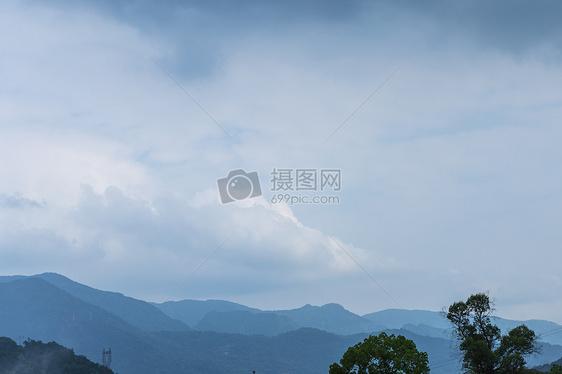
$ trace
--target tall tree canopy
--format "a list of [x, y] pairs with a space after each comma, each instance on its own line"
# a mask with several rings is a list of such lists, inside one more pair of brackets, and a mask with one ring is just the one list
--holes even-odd
[[383, 332], [376, 336], [370, 336], [363, 341], [348, 349], [344, 354], [339, 364], [335, 363], [330, 366], [329, 374], [429, 374], [428, 359], [427, 353], [418, 351], [414, 342], [402, 336], [387, 335]]
[[491, 320], [493, 311], [492, 304], [488, 295], [484, 293], [478, 293], [469, 297], [466, 302], [456, 302], [448, 308], [447, 319], [452, 323], [454, 335], [459, 342], [459, 348], [463, 355], [463, 364], [465, 368], [476, 374], [491, 374], [496, 373], [501, 374], [508, 373], [512, 374], [524, 372], [526, 362], [524, 357], [539, 351], [536, 344], [538, 338], [536, 334], [525, 325], [521, 325], [509, 331], [506, 335], [502, 335], [500, 328], [493, 324]]

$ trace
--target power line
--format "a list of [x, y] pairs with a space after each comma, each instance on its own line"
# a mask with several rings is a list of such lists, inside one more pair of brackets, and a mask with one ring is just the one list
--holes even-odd
[[165, 301], [166, 302], [180, 289], [206, 264], [223, 246], [225, 244], [229, 241], [234, 234], [235, 233], [233, 233], [216, 248], [212, 254], [208, 257], [183, 281], [180, 285]]
[[212, 117], [194, 97], [190, 94], [171, 76], [162, 66], [158, 65], [163, 72], [185, 93], [210, 119], [228, 136], [231, 140], [235, 142], [234, 138]]
[[386, 291], [382, 285], [373, 278], [356, 260], [345, 250], [343, 246], [339, 244], [336, 240], [331, 237], [330, 238], [347, 256], [365, 273], [382, 291], [401, 308], [403, 307]]
[[357, 107], [353, 113], [346, 118], [340, 126], [335, 129], [329, 137], [325, 140], [323, 144], [324, 144], [329, 141], [331, 137], [337, 133], [358, 111], [384, 86], [401, 67], [400, 65], [396, 70], [371, 93], [365, 100], [362, 104]]

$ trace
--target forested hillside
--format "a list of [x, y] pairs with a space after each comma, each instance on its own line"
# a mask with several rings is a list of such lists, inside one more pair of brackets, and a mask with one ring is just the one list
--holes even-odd
[[6, 337], [0, 337], [0, 374], [6, 374], [10, 373], [21, 374], [33, 374], [37, 373], [48, 374], [111, 374], [113, 371], [104, 366], [91, 362], [84, 356], [74, 354], [73, 350], [64, 347], [54, 342], [44, 343], [40, 341], [28, 340], [21, 346], [11, 339]]

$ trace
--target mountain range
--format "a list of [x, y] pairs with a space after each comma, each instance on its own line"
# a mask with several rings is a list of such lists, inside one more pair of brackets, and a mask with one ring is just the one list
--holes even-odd
[[[47, 342], [55, 341], [96, 362], [100, 363], [102, 350], [110, 347], [114, 353], [112, 369], [121, 374], [138, 373], [253, 373], [326, 373], [330, 364], [339, 360], [347, 348], [380, 331], [402, 335], [414, 341], [419, 349], [428, 353], [432, 374], [459, 372], [460, 365], [447, 330], [447, 321], [440, 312], [417, 310], [390, 309], [359, 316], [334, 303], [321, 306], [306, 305], [298, 309], [265, 311], [222, 300], [191, 300], [173, 301], [157, 304], [131, 298], [118, 293], [98, 290], [73, 281], [59, 274], [46, 273], [33, 276], [0, 276], [0, 335], [17, 340], [23, 337]], [[531, 320], [524, 323], [542, 336], [542, 355], [528, 359], [530, 365], [547, 364], [562, 357], [562, 326], [544, 320]], [[497, 318], [496, 324], [506, 331], [523, 322]]]

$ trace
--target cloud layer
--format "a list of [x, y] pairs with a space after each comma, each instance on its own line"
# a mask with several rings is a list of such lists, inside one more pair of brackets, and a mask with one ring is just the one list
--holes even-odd
[[[9, 2], [0, 5], [0, 32], [11, 37], [0, 40], [0, 150], [3, 161], [0, 165], [0, 272], [7, 274], [57, 271], [85, 283], [154, 301], [163, 301], [229, 237], [227, 241], [173, 298], [225, 298], [263, 308], [283, 308], [337, 301], [360, 314], [397, 305], [363, 272], [345, 251], [403, 307], [437, 310], [472, 293], [488, 289], [498, 301], [498, 311], [511, 318], [548, 318], [562, 322], [559, 310], [562, 281], [559, 275], [561, 207], [560, 139], [561, 33], [554, 17], [559, 3], [486, 3], [333, 1], [290, 2], [161, 2], [157, 5], [140, 1]], [[291, 206], [271, 203], [271, 171], [275, 168], [336, 168], [342, 170], [341, 204]], [[264, 197], [223, 205], [219, 202], [216, 180], [239, 168], [260, 173]], [[399, 68], [369, 101], [364, 101]]]

